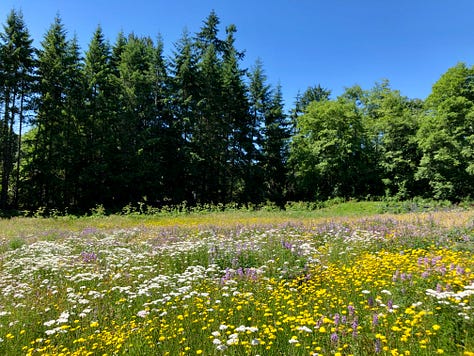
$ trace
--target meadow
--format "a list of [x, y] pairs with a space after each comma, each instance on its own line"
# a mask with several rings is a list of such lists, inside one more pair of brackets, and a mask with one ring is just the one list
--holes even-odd
[[453, 208], [427, 212], [393, 213], [378, 214], [373, 204], [345, 205], [305, 212], [252, 211], [145, 215], [139, 213], [109, 216], [0, 219], [0, 355], [375, 355], [474, 355], [474, 209]]

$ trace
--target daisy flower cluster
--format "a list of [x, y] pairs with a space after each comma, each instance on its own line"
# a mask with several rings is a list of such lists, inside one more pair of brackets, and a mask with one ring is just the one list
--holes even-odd
[[474, 355], [474, 229], [469, 226], [450, 226], [441, 217], [437, 222], [427, 216], [409, 224], [393, 217], [340, 221], [293, 223], [237, 224], [123, 229], [110, 231], [92, 227], [46, 239], [39, 237], [11, 248], [2, 249], [0, 260], [0, 354], [5, 355], [368, 355]]

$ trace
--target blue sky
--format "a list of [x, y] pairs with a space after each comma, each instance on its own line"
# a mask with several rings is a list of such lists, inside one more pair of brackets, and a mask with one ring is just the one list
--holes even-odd
[[474, 28], [472, 20], [474, 0], [274, 0], [270, 1], [246, 0], [112, 0], [0, 0], [0, 19], [3, 24], [11, 8], [21, 9], [26, 23], [37, 47], [58, 12], [61, 16], [70, 36], [76, 34], [84, 51], [99, 23], [112, 44], [120, 30], [153, 37], [161, 32], [168, 54], [186, 27], [192, 33], [196, 32], [213, 8], [221, 20], [221, 35], [225, 36], [224, 27], [232, 23], [237, 26], [237, 48], [247, 51], [242, 67], [251, 67], [259, 57], [271, 84], [281, 83], [287, 109], [292, 108], [297, 91], [304, 91], [308, 86], [320, 84], [338, 96], [347, 87], [357, 84], [368, 90], [378, 81], [389, 79], [393, 88], [412, 98], [425, 98], [430, 92], [432, 86], [447, 69], [459, 62], [474, 64]]

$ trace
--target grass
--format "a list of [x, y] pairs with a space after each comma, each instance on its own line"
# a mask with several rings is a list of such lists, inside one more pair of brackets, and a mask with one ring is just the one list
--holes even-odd
[[379, 214], [381, 203], [348, 202], [314, 210], [252, 211], [145, 215], [38, 218], [15, 218], [0, 221], [0, 355], [267, 355], [474, 355], [474, 210], [464, 210], [398, 214]]
[[[290, 207], [285, 211], [274, 209], [247, 210], [243, 209], [226, 211], [175, 212], [152, 214], [142, 214], [134, 213], [122, 215], [118, 214], [105, 216], [96, 214], [78, 217], [71, 215], [64, 216], [58, 215], [52, 218], [34, 217], [36, 218], [14, 217], [7, 219], [0, 219], [0, 239], [19, 238], [29, 240], [36, 240], [40, 234], [43, 238], [53, 239], [71, 231], [77, 232], [89, 228], [105, 230], [140, 227], [161, 227], [182, 226], [199, 228], [208, 225], [219, 226], [261, 224], [279, 224], [289, 222], [317, 223], [329, 220], [349, 219], [381, 215], [386, 216], [394, 215], [398, 217], [403, 216], [413, 216], [413, 214], [400, 214], [399, 211], [409, 211], [413, 208], [400, 209], [400, 204], [388, 204], [384, 202], [356, 201], [350, 201], [342, 203], [331, 203], [320, 206], [312, 207], [297, 204]], [[460, 219], [463, 225], [466, 216], [470, 215], [467, 210], [453, 210], [450, 214], [453, 219]], [[425, 213], [431, 216], [437, 216], [442, 211], [429, 211]], [[415, 206], [415, 210], [419, 205], [409, 204]]]
[[143, 214], [111, 215], [107, 216], [95, 215], [78, 217], [69, 215], [50, 218], [35, 217], [37, 218], [14, 217], [7, 219], [0, 219], [0, 238], [13, 238], [34, 239], [38, 238], [38, 233], [43, 234], [45, 238], [54, 238], [70, 231], [81, 231], [89, 227], [104, 230], [139, 227], [164, 227], [177, 226], [198, 227], [208, 225], [220, 225], [224, 226], [242, 224], [270, 224], [290, 222], [332, 219], [336, 217], [365, 216], [377, 214], [381, 209], [381, 203], [375, 202], [348, 202], [341, 204], [336, 204], [315, 210], [297, 209], [285, 211], [271, 210], [238, 210], [214, 212], [165, 213], [147, 215]]

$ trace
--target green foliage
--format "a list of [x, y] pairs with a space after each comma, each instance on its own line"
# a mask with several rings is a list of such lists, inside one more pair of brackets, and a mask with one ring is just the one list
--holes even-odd
[[33, 74], [34, 66], [32, 40], [23, 19], [22, 13], [12, 10], [8, 16], [0, 37], [0, 160], [0, 171], [1, 175], [0, 188], [0, 209], [18, 205], [20, 191], [20, 171], [23, 127], [27, 118], [27, 114], [31, 108], [31, 101], [33, 88], [35, 81]]
[[97, 217], [104, 216], [106, 215], [106, 211], [103, 205], [102, 204], [98, 204], [93, 208], [90, 209], [91, 216]]
[[412, 199], [401, 201], [395, 198], [389, 199], [385, 199], [382, 203], [380, 210], [381, 213], [394, 213], [398, 214], [402, 213], [421, 212], [428, 212], [448, 210], [455, 208], [451, 201], [443, 200], [426, 199], [418, 197]]
[[372, 151], [372, 163], [377, 166], [377, 174], [382, 183], [386, 196], [392, 196], [398, 199], [405, 199], [418, 195], [421, 189], [414, 178], [416, 170], [419, 164], [421, 154], [416, 139], [416, 135], [419, 125], [422, 106], [421, 102], [404, 97], [397, 91], [391, 89], [388, 80], [378, 84], [364, 96], [364, 109], [366, 113], [365, 125], [370, 136]]
[[[90, 212], [100, 205], [109, 211], [122, 211], [127, 215], [216, 211], [245, 206], [249, 210], [299, 209], [306, 205], [309, 210], [318, 208], [330, 199], [373, 199], [383, 197], [397, 201], [419, 197], [458, 201], [474, 196], [474, 69], [460, 62], [440, 77], [426, 101], [404, 97], [385, 80], [366, 91], [357, 85], [346, 89], [340, 97], [332, 99], [330, 90], [317, 85], [308, 87], [297, 99], [289, 115], [285, 112], [282, 87], [269, 85], [261, 60], [249, 69], [240, 67], [245, 53], [236, 48], [236, 25], [228, 25], [222, 37], [219, 16], [212, 10], [196, 34], [184, 33], [168, 60], [165, 55], [163, 39], [120, 33], [111, 47], [99, 25], [83, 55], [76, 38], [70, 39], [60, 18], [56, 18], [46, 33], [39, 49], [34, 49], [21, 13], [13, 10], [7, 17], [0, 39], [0, 206], [4, 217], [10, 208], [58, 216], [65, 211]], [[25, 123], [29, 123], [30, 131], [23, 134]], [[307, 201], [311, 203], [285, 203], [288, 201]]]
[[314, 101], [318, 102], [330, 99], [331, 91], [327, 89], [323, 88], [319, 84], [316, 86], [311, 86], [306, 89], [302, 95], [298, 94], [296, 99], [295, 106], [292, 112], [293, 120], [299, 116], [304, 113], [307, 107]]
[[361, 116], [352, 102], [340, 98], [335, 101], [328, 101], [314, 102], [309, 105], [305, 114], [297, 118], [296, 133], [293, 139], [290, 154], [290, 160], [293, 165], [297, 190], [302, 192], [304, 196], [322, 200], [333, 197], [348, 197], [363, 193], [364, 185], [362, 171], [367, 156], [363, 150], [366, 140]]
[[35, 119], [33, 123], [37, 129], [32, 146], [34, 150], [28, 158], [28, 164], [26, 169], [25, 185], [29, 185], [27, 199], [33, 201], [35, 206], [43, 206], [63, 208], [74, 202], [73, 188], [77, 176], [74, 171], [75, 163], [79, 120], [78, 103], [82, 102], [82, 94], [81, 64], [76, 40], [69, 41], [66, 37], [66, 32], [60, 19], [56, 18], [47, 33], [42, 43], [42, 48], [38, 53], [38, 70], [39, 81], [36, 106], [37, 110]]
[[15, 250], [20, 248], [26, 244], [25, 240], [20, 238], [14, 238], [9, 241], [8, 245], [11, 250]]
[[426, 181], [430, 187], [430, 193], [434, 198], [455, 200], [461, 197], [472, 196], [474, 192], [473, 188], [474, 178], [472, 146], [474, 121], [474, 92], [471, 84], [474, 70], [461, 63], [446, 72], [433, 87], [433, 91], [427, 100], [428, 113], [422, 122], [417, 135], [417, 140], [423, 155], [417, 173], [417, 178]]

